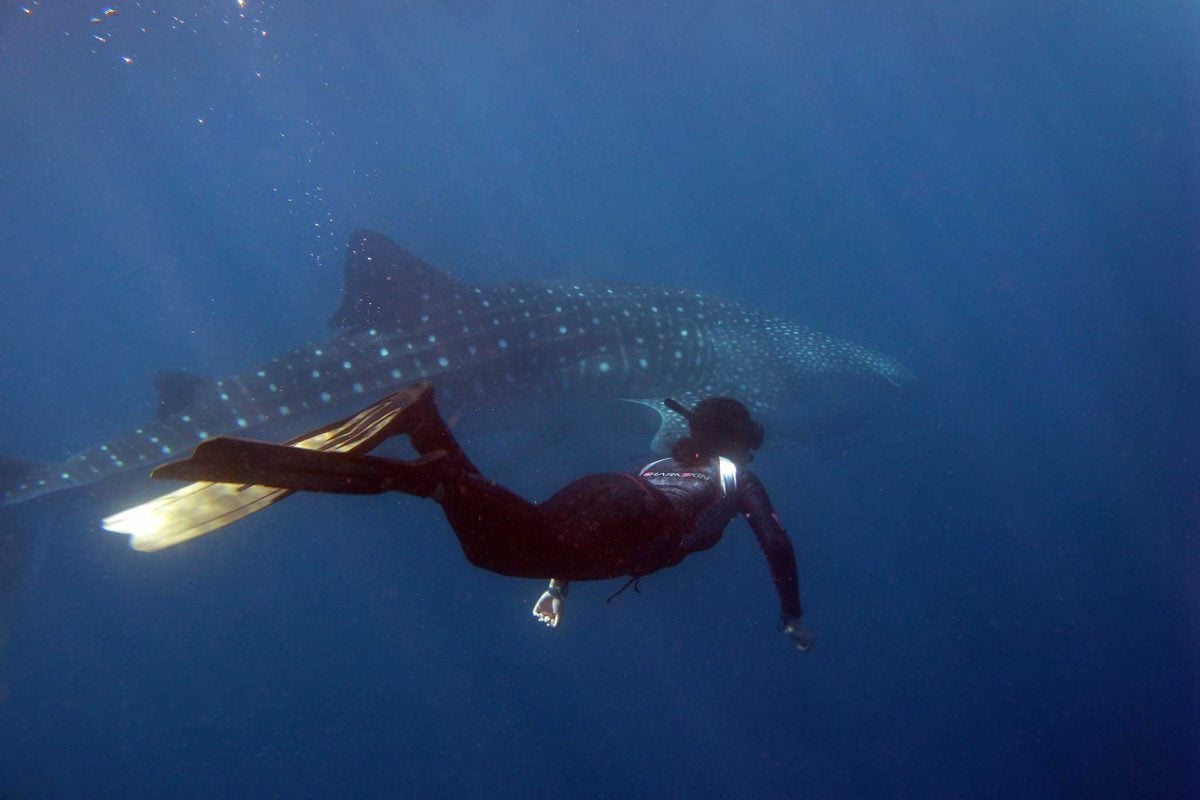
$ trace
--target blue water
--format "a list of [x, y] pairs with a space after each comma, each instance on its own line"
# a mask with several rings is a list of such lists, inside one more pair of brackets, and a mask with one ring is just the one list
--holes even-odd
[[[798, 654], [775, 629], [776, 604], [761, 556], [740, 522], [720, 545], [605, 605], [611, 585], [576, 587], [563, 628], [549, 632], [528, 616], [539, 587], [470, 568], [434, 505], [406, 498], [301, 497], [219, 534], [155, 556], [135, 553], [95, 524], [114, 502], [97, 490], [4, 510], [2, 524], [31, 542], [0, 658], [0, 797], [326, 797], [1189, 798], [1200, 792], [1197, 359], [1200, 241], [1200, 14], [1193, 3], [1120, 4], [406, 3], [115, 2], [112, 6], [46, 2], [0, 6], [0, 451], [52, 460], [136, 426], [154, 413], [153, 374], [168, 368], [222, 375], [323, 335], [341, 289], [341, 248], [350, 229], [372, 226], [468, 281], [594, 277], [646, 281], [718, 293], [900, 357], [922, 377], [911, 407], [870, 436], [803, 453], [766, 449], [756, 465], [797, 545], [814, 651]], [[595, 434], [574, 437], [495, 431], [471, 443], [496, 476], [537, 497], [583, 471], [639, 465], [646, 453]]]

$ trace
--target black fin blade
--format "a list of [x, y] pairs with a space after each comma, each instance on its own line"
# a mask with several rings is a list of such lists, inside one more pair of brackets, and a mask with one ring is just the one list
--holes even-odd
[[372, 494], [387, 491], [388, 464], [384, 460], [350, 454], [330, 453], [271, 443], [221, 436], [200, 443], [189, 458], [160, 466], [151, 473], [153, 478], [264, 486], [291, 490], [361, 494]]
[[347, 244], [343, 302], [330, 321], [331, 326], [349, 329], [362, 329], [377, 326], [412, 327], [422, 315], [449, 303], [468, 288], [465, 283], [430, 265], [381, 234], [370, 230], [357, 230], [352, 233]]
[[152, 473], [153, 478], [263, 486], [288, 490], [348, 494], [378, 494], [395, 489], [418, 494], [429, 494], [437, 484], [438, 474], [428, 466], [445, 460], [445, 452], [436, 451], [412, 461], [399, 461], [352, 453], [330, 452], [223, 436], [207, 440], [198, 445], [189, 458], [158, 467]]
[[160, 372], [155, 378], [155, 388], [157, 397], [156, 418], [160, 420], [179, 413], [196, 401], [202, 392], [211, 385], [211, 379], [179, 371]]

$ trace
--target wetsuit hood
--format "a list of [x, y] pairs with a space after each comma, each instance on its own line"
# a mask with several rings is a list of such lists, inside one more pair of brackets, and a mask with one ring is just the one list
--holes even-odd
[[699, 450], [716, 454], [727, 455], [735, 460], [749, 455], [749, 451], [761, 448], [764, 437], [764, 430], [761, 424], [754, 420], [745, 406], [735, 399], [727, 397], [712, 397], [702, 401], [691, 411], [672, 398], [665, 399], [665, 405], [688, 419], [691, 436]]

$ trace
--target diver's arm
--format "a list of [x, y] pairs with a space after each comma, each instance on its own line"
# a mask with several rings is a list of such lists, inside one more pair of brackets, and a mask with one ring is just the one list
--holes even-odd
[[794, 550], [791, 541], [775, 513], [765, 488], [759, 479], [748, 471], [742, 471], [738, 477], [738, 489], [739, 509], [747, 519], [767, 560], [779, 600], [781, 612], [781, 628], [799, 649], [808, 650], [812, 643], [812, 636], [801, 624], [802, 609], [800, 601], [798, 581]]

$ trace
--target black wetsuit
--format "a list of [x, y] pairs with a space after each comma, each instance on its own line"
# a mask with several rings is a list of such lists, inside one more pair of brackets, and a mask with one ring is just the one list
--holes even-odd
[[[540, 504], [531, 503], [480, 475], [470, 464], [454, 480], [446, 482], [439, 500], [470, 563], [503, 575], [571, 581], [643, 576], [678, 563], [687, 555], [714, 547], [727, 525], [739, 512], [746, 517], [766, 555], [783, 615], [794, 618], [801, 614], [793, 546], [773, 510], [763, 483], [746, 468], [736, 470], [736, 481], [727, 482], [723, 491], [720, 462], [714, 458], [700, 465], [684, 466], [670, 458], [652, 463], [638, 475], [608, 473], [589, 475], [574, 481]], [[450, 444], [447, 430], [436, 444], [444, 449]]]

